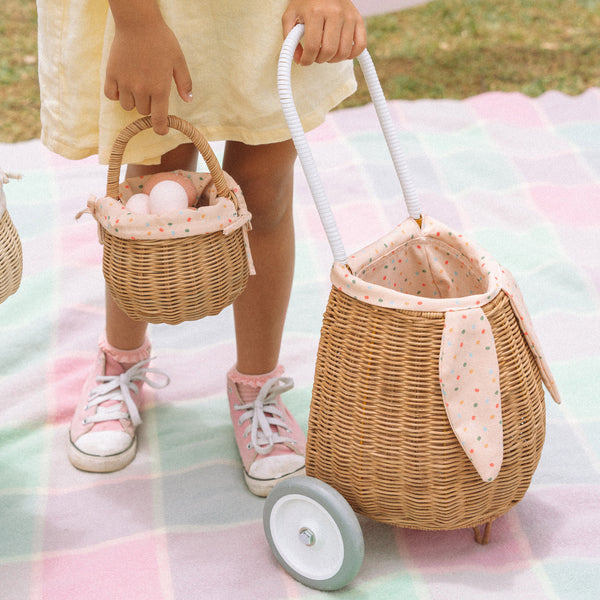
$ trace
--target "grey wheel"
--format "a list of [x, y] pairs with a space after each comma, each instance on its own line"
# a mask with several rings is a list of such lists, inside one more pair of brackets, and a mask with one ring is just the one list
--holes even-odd
[[309, 477], [295, 477], [278, 484], [268, 496], [263, 513], [263, 522], [266, 536], [274, 555], [287, 572], [303, 584], [319, 590], [335, 590], [344, 587], [355, 577], [361, 567], [364, 555], [364, 542], [360, 526], [353, 510], [341, 494], [320, 480]]

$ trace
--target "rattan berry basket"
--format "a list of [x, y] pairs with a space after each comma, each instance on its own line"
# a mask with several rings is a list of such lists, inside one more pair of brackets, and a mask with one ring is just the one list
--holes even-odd
[[224, 172], [206, 139], [189, 123], [175, 116], [168, 116], [169, 127], [181, 131], [193, 142], [207, 165], [209, 173], [178, 172], [190, 178], [198, 190], [198, 198], [205, 197], [207, 205], [193, 207], [167, 215], [139, 215], [128, 211], [125, 200], [143, 186], [143, 178], [119, 182], [123, 153], [128, 142], [135, 135], [152, 127], [150, 117], [140, 118], [123, 129], [114, 142], [108, 168], [106, 198], [91, 198], [85, 212], [92, 213], [98, 222], [100, 241], [103, 245], [103, 273], [109, 291], [117, 304], [130, 318], [155, 323], [176, 324], [217, 314], [232, 303], [243, 290], [253, 269], [247, 234], [251, 217], [246, 207], [242, 192], [230, 176]]
[[560, 398], [514, 278], [487, 253], [458, 232], [423, 214], [371, 59], [366, 50], [359, 58], [400, 183], [410, 217], [374, 243], [348, 256], [294, 106], [290, 78], [291, 58], [303, 32], [289, 35], [281, 54], [279, 70], [280, 96], [284, 113], [333, 253], [332, 286], [321, 329], [308, 427], [306, 474], [324, 481], [340, 492], [356, 512], [396, 526], [426, 530], [474, 528], [478, 542], [488, 541], [491, 523], [523, 498], [539, 461], [545, 437], [544, 383], [556, 402]]
[[0, 169], [0, 303], [4, 302], [8, 297], [16, 292], [19, 288], [22, 276], [23, 264], [22, 245], [17, 231], [12, 221], [7, 208], [6, 201], [6, 197], [2, 185], [8, 182], [8, 177]]

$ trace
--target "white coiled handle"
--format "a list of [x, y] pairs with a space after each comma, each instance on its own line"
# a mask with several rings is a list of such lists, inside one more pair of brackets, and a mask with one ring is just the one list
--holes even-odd
[[[291, 68], [294, 52], [304, 32], [304, 25], [298, 23], [285, 39], [280, 55], [278, 67], [278, 89], [283, 113], [309, 186], [336, 263], [345, 263], [347, 255], [322, 182], [295, 106], [291, 85]], [[421, 217], [420, 204], [401, 149], [396, 131], [372, 60], [366, 49], [358, 57], [375, 109], [383, 131], [402, 190], [409, 216], [416, 220]]]

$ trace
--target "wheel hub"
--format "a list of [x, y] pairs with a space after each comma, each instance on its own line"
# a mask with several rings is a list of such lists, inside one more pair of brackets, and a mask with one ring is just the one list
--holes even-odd
[[316, 537], [313, 531], [307, 527], [302, 527], [299, 531], [299, 538], [302, 544], [309, 547], [314, 545], [316, 542]]

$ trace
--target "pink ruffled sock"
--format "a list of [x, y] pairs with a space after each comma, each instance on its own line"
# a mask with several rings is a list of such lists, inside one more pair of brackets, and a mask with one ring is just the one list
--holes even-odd
[[231, 381], [237, 385], [239, 393], [243, 403], [253, 402], [256, 398], [261, 389], [267, 381], [273, 378], [282, 376], [284, 372], [284, 366], [278, 365], [274, 370], [268, 373], [255, 375], [248, 375], [240, 373], [235, 366], [229, 371], [228, 376]]
[[99, 346], [100, 350], [107, 354], [116, 361], [121, 364], [125, 371], [127, 370], [140, 361], [150, 358], [151, 346], [150, 339], [146, 336], [143, 344], [138, 348], [130, 350], [121, 350], [111, 345], [106, 339], [106, 335], [104, 332], [99, 341]]

